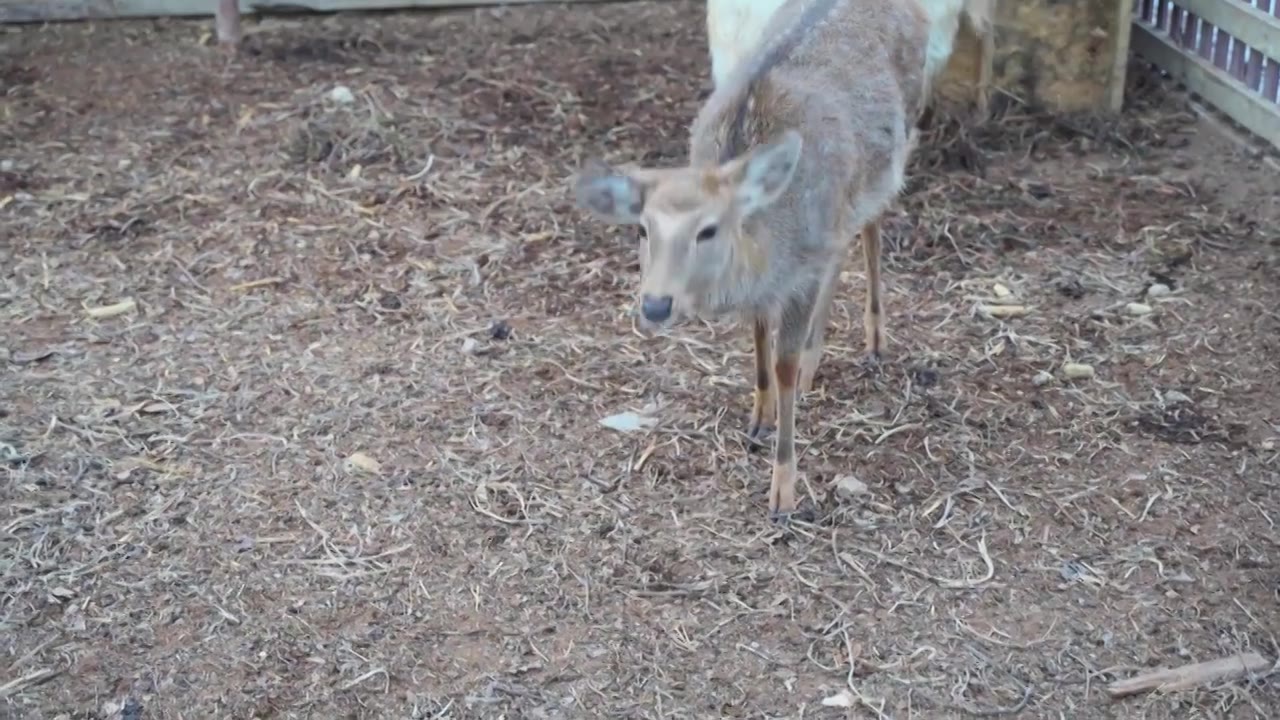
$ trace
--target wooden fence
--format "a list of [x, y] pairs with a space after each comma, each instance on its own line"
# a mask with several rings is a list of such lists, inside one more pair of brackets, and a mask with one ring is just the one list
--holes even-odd
[[1249, 130], [1280, 148], [1280, 0], [1135, 0], [1135, 17], [1131, 40], [1132, 49], [1176, 78], [1190, 90]]
[[[103, 19], [186, 16], [212, 16], [222, 0], [0, 0], [0, 23], [25, 23]], [[268, 13], [319, 12], [457, 7], [483, 5], [528, 4], [543, 2], [579, 2], [599, 0], [231, 0], [239, 11], [247, 14]]]

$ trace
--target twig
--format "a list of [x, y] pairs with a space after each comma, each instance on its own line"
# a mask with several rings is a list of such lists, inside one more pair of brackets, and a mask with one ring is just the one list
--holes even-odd
[[[985, 574], [979, 578], [959, 580], [936, 576], [911, 566], [901, 561], [891, 558], [881, 552], [854, 544], [853, 548], [861, 553], [869, 555], [886, 564], [893, 566], [918, 577], [935, 583], [941, 587], [949, 589], [971, 589], [988, 581], [994, 577], [994, 563], [985, 545], [985, 539], [978, 539], [978, 551], [987, 569]], [[839, 553], [839, 558], [852, 569], [859, 570], [858, 566], [847, 553]]]
[[0, 698], [7, 697], [20, 691], [28, 686], [39, 684], [44, 682], [61, 673], [61, 670], [52, 668], [44, 668], [14, 679], [7, 682], [0, 686]]

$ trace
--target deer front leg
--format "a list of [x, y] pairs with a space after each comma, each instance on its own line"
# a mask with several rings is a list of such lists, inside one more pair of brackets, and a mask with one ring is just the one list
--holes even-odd
[[992, 27], [987, 27], [985, 31], [979, 31], [980, 47], [977, 63], [975, 83], [977, 95], [976, 100], [976, 121], [981, 124], [988, 120], [990, 107], [991, 77], [993, 72], [994, 52], [994, 39]]
[[797, 386], [800, 393], [806, 393], [812, 390], [815, 375], [820, 364], [824, 346], [825, 329], [835, 291], [839, 284], [840, 262], [833, 262], [820, 287], [812, 316], [809, 322], [808, 333], [800, 361]]
[[748, 429], [748, 438], [754, 444], [758, 444], [773, 426], [776, 412], [776, 389], [772, 379], [770, 344], [770, 325], [767, 317], [761, 316], [754, 319], [753, 328], [755, 359], [755, 385], [752, 413]]
[[795, 410], [800, 356], [803, 350], [817, 298], [816, 289], [805, 298], [789, 302], [783, 310], [774, 367], [776, 386], [778, 428], [775, 443], [772, 478], [769, 499], [770, 519], [776, 522], [786, 522], [797, 507], [796, 495], [797, 463], [794, 440], [795, 432]]
[[884, 347], [884, 321], [882, 299], [880, 222], [878, 218], [865, 225], [861, 232], [867, 285], [864, 318], [865, 341], [868, 364], [873, 366], [879, 363]]

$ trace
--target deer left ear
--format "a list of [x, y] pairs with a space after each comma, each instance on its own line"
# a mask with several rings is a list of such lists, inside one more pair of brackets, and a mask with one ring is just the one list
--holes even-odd
[[748, 215], [770, 205], [780, 197], [790, 184], [800, 160], [803, 143], [801, 135], [793, 129], [789, 129], [771, 143], [759, 146], [746, 155], [730, 163], [735, 166], [730, 171], [731, 177], [736, 177], [736, 198], [743, 213]]
[[598, 159], [593, 159], [586, 162], [577, 176], [574, 186], [575, 201], [578, 207], [589, 212], [605, 222], [613, 224], [640, 224], [645, 203], [646, 187], [636, 176], [615, 169]]

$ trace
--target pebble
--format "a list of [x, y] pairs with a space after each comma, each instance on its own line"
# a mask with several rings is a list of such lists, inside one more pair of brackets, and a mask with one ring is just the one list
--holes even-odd
[[337, 103], [345, 105], [354, 103], [355, 99], [354, 93], [347, 86], [341, 85], [337, 85], [330, 91], [329, 96], [331, 100]]
[[868, 493], [868, 488], [866, 484], [852, 475], [841, 475], [836, 478], [835, 483], [837, 494], [846, 497], [851, 497]]

